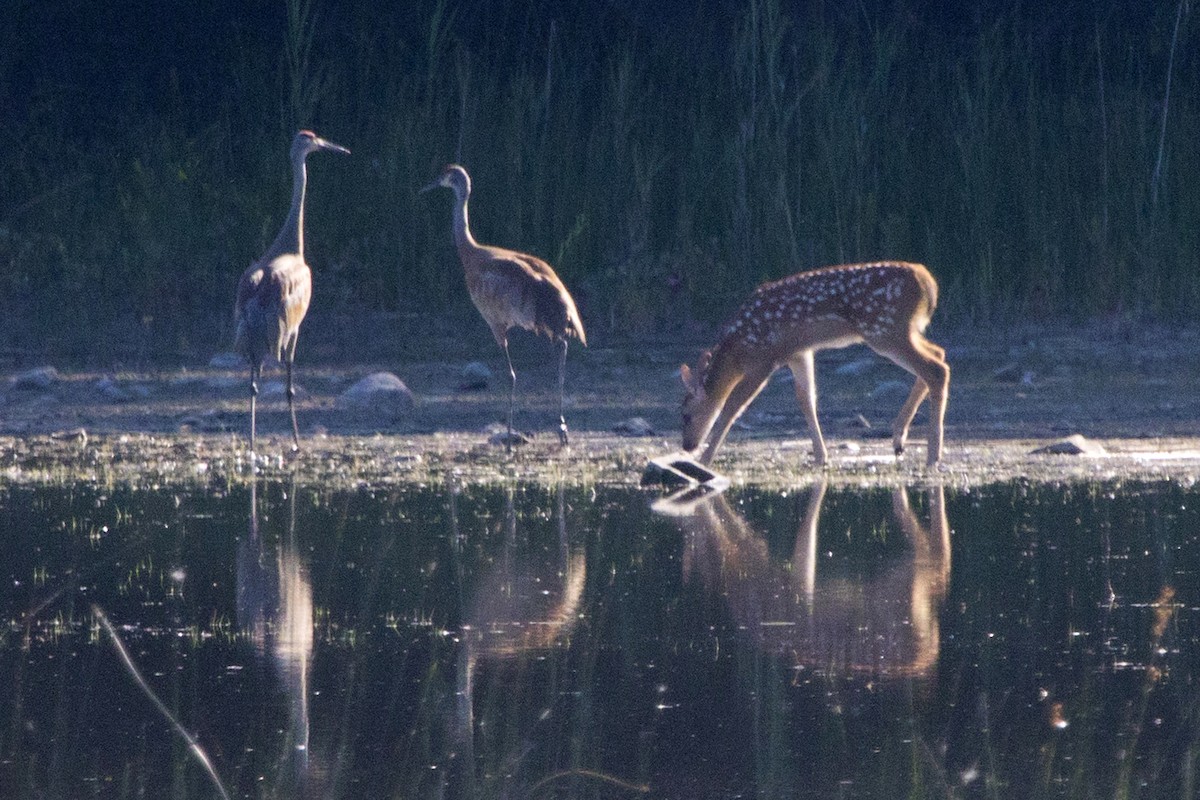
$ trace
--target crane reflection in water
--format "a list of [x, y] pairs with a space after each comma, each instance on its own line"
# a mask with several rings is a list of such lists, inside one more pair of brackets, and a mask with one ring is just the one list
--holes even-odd
[[[295, 529], [296, 490], [294, 478], [286, 489], [287, 511], [286, 529], [271, 546], [260, 529], [257, 481], [251, 483], [248, 534], [240, 539], [237, 549], [237, 625], [242, 634], [250, 643], [260, 663], [270, 662], [288, 699], [288, 725], [279, 757], [281, 768], [274, 772], [282, 778], [291, 774], [298, 796], [308, 796], [305, 790], [309, 781], [310, 733], [308, 697], [314, 638], [312, 584], [298, 546]], [[292, 762], [291, 769], [286, 768], [288, 760]]]
[[[564, 487], [560, 484], [556, 490], [554, 518], [558, 537], [547, 546], [535, 547], [519, 526], [512, 486], [506, 490], [503, 520], [503, 548], [489, 566], [472, 576], [465, 574], [462, 548], [467, 539], [459, 521], [457, 489], [450, 492], [450, 511], [456, 579], [459, 588], [462, 619], [458, 636], [454, 714], [449, 721], [453, 768], [447, 771], [459, 796], [476, 796], [489, 776], [504, 779], [526, 789], [556, 779], [580, 779], [579, 771], [568, 771], [555, 776], [531, 777], [527, 762], [534, 747], [532, 736], [506, 724], [492, 725], [476, 716], [479, 674], [486, 669], [485, 695], [492, 711], [510, 699], [518, 711], [525, 700], [539, 707], [536, 721], [552, 717], [559, 693], [552, 682], [528, 681], [533, 661], [568, 642], [581, 615], [587, 572], [584, 546], [568, 536]], [[474, 748], [477, 735], [487, 744], [479, 762]], [[530, 697], [520, 697], [535, 684], [547, 690]]]

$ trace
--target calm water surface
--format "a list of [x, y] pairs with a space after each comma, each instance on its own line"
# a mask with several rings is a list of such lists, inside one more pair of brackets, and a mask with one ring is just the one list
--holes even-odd
[[140, 687], [98, 617], [109, 619], [146, 684], [205, 752], [230, 796], [359, 798], [612, 797], [1192, 797], [1200, 746], [1197, 571], [1200, 567], [1200, 490], [1173, 485], [1055, 487], [1017, 484], [967, 491], [920, 488], [855, 492], [818, 486], [784, 494], [737, 488], [716, 496], [654, 503], [655, 495], [623, 488], [421, 488], [387, 492], [329, 493], [263, 480], [253, 488], [193, 493], [13, 488], [0, 493], [0, 798], [220, 797], [189, 745]]

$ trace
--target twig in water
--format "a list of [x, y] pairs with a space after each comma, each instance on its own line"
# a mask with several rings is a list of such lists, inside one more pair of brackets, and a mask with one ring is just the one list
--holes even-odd
[[99, 606], [92, 604], [92, 611], [108, 634], [113, 645], [131, 676], [157, 709], [172, 725], [188, 744], [194, 756], [205, 769], [222, 798], [230, 800], [229, 796], [209, 758], [195, 738], [186, 730], [154, 692], [145, 680], [129, 655], [115, 629]]
[[552, 782], [565, 778], [580, 777], [592, 779], [607, 783], [625, 791], [636, 793], [648, 793], [650, 789], [649, 785], [633, 783], [599, 771], [588, 769], [576, 768], [561, 771], [545, 777], [532, 786], [528, 793], [530, 797], [536, 796], [541, 789]]

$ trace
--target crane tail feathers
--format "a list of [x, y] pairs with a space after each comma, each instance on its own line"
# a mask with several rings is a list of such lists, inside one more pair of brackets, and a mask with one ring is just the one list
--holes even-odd
[[565, 289], [548, 281], [543, 281], [532, 285], [534, 293], [533, 301], [533, 330], [539, 334], [544, 334], [552, 339], [575, 337], [586, 347], [586, 334], [572, 299]]

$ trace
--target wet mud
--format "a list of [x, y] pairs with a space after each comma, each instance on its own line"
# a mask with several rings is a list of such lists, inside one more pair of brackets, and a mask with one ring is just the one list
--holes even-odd
[[[135, 485], [234, 483], [247, 479], [252, 463], [260, 473], [294, 474], [301, 483], [346, 488], [454, 481], [638, 485], [649, 460], [678, 450], [679, 363], [693, 361], [707, 341], [695, 336], [666, 343], [614, 342], [572, 351], [568, 360], [567, 415], [572, 441], [563, 449], [556, 434], [557, 380], [552, 347], [526, 336], [513, 347], [518, 376], [516, 425], [531, 441], [513, 448], [490, 442], [503, 428], [508, 392], [501, 356], [481, 342], [479, 348], [414, 347], [390, 360], [347, 367], [300, 363], [298, 407], [304, 450], [292, 456], [280, 373], [267, 372], [260, 402], [260, 447], [252, 459], [245, 437], [248, 413], [246, 371], [229, 362], [157, 369], [98, 371], [61, 369], [39, 383], [21, 385], [19, 369], [10, 371], [0, 407], [0, 467], [9, 483], [88, 483]], [[1200, 469], [1200, 332], [1101, 325], [1091, 328], [989, 332], [963, 330], [930, 337], [947, 347], [952, 373], [944, 462], [932, 470], [924, 466], [924, 415], [919, 413], [906, 453], [898, 460], [891, 451], [890, 424], [912, 381], [904, 372], [861, 347], [820, 353], [816, 377], [831, 464], [820, 470], [811, 463], [811, 446], [787, 371], [782, 369], [741, 419], [712, 466], [736, 485], [798, 486], [822, 477], [835, 485], [874, 486], [940, 483], [965, 486], [1020, 479], [1042, 482], [1136, 479], [1194, 482]], [[412, 391], [413, 403], [346, 404], [341, 397], [359, 378], [381, 371], [393, 372]], [[1073, 436], [1087, 445], [1080, 454], [1061, 442]], [[474, 361], [480, 361], [492, 375], [481, 379]]]

